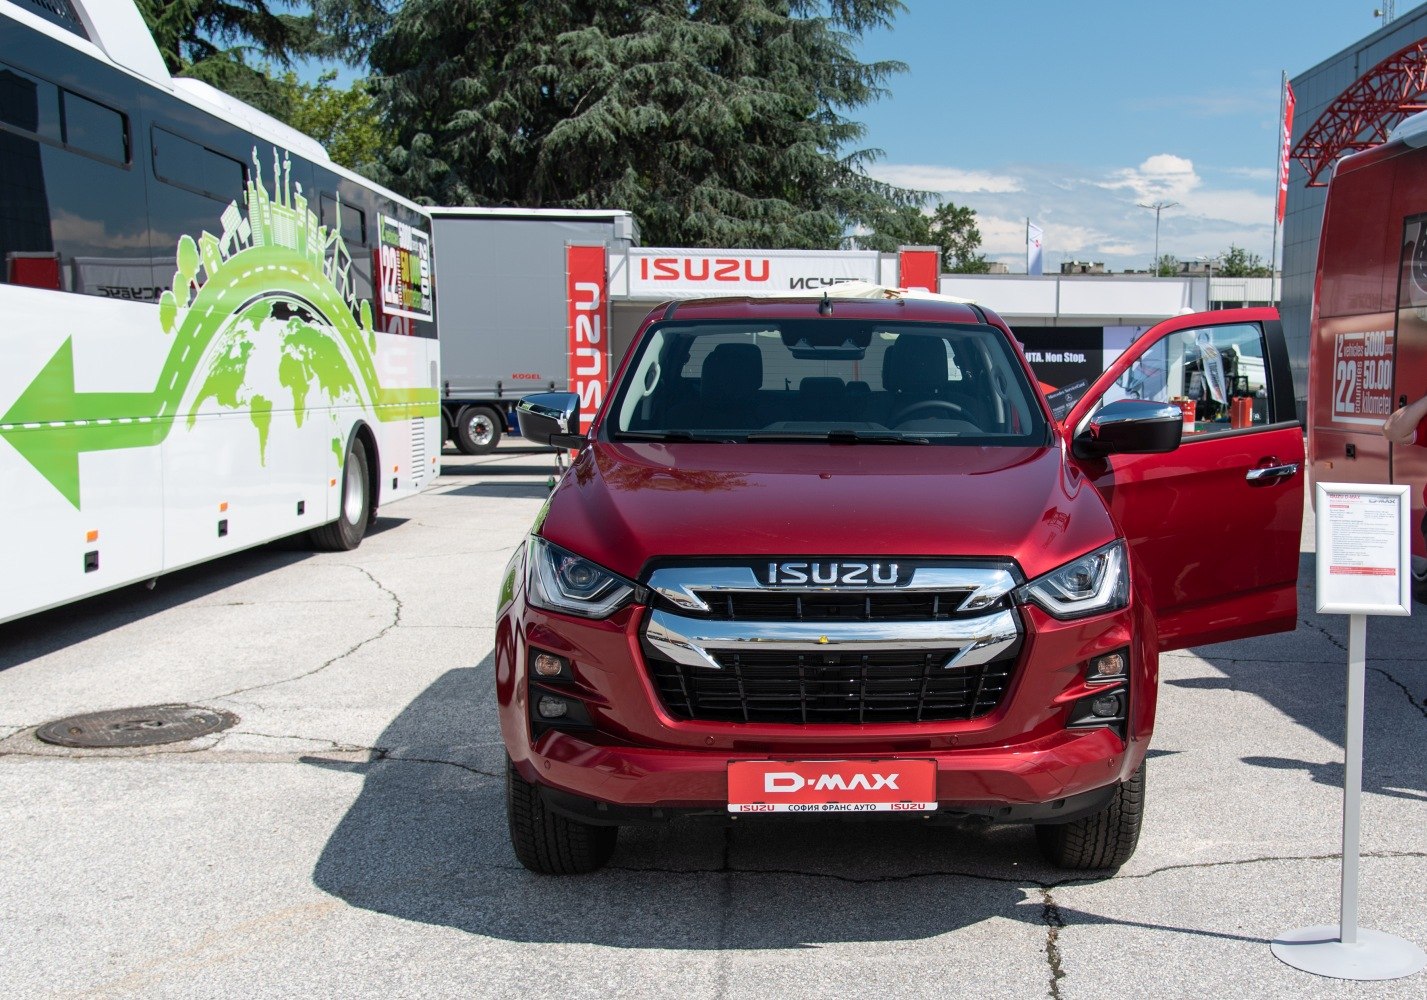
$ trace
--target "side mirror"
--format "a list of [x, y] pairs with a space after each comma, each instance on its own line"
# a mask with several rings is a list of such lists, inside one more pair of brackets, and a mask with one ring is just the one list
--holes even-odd
[[1073, 449], [1076, 456], [1082, 458], [1101, 457], [1114, 454], [1170, 453], [1180, 445], [1183, 431], [1183, 413], [1177, 405], [1144, 400], [1127, 399], [1107, 404], [1091, 417], [1087, 429], [1074, 438]]
[[579, 433], [579, 396], [574, 393], [542, 393], [526, 396], [520, 400], [516, 407], [521, 436], [538, 445], [560, 448], [580, 448], [586, 441], [585, 435]]

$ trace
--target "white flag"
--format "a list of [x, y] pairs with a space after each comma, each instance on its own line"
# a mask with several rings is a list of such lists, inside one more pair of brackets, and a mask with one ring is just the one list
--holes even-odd
[[1039, 276], [1043, 274], [1042, 229], [1027, 220], [1027, 243], [1026, 247], [1027, 261], [1027, 274]]

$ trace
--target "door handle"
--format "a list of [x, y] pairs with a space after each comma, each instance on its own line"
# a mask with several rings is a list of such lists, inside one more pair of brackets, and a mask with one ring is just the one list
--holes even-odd
[[1248, 471], [1245, 478], [1249, 482], [1257, 482], [1294, 476], [1299, 470], [1299, 463], [1290, 463], [1288, 464], [1278, 465], [1255, 468]]

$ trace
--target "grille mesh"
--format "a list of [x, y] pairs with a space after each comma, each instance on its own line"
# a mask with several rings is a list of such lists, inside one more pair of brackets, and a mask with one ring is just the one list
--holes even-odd
[[850, 724], [971, 720], [996, 709], [1008, 686], [1019, 643], [988, 664], [944, 668], [953, 651], [883, 651], [868, 653], [753, 651], [713, 652], [723, 669], [681, 665], [664, 658], [646, 642], [644, 650], [655, 684], [668, 712], [682, 720], [811, 724]]
[[[842, 592], [702, 592], [698, 595], [710, 606], [710, 617], [719, 620], [780, 621], [934, 621], [966, 616], [956, 611], [973, 590], [964, 589], [938, 592], [920, 591], [890, 591], [858, 593]], [[980, 609], [972, 614], [984, 614], [986, 609]]]

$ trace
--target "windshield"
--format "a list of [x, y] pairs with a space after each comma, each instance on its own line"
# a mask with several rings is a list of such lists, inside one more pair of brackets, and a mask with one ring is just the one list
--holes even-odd
[[660, 324], [644, 338], [617, 391], [609, 431], [616, 439], [743, 441], [865, 441], [879, 443], [1009, 445], [1042, 444], [1046, 439], [1045, 420], [1005, 335], [993, 327], [888, 323], [820, 318], [751, 323], [747, 321]]

